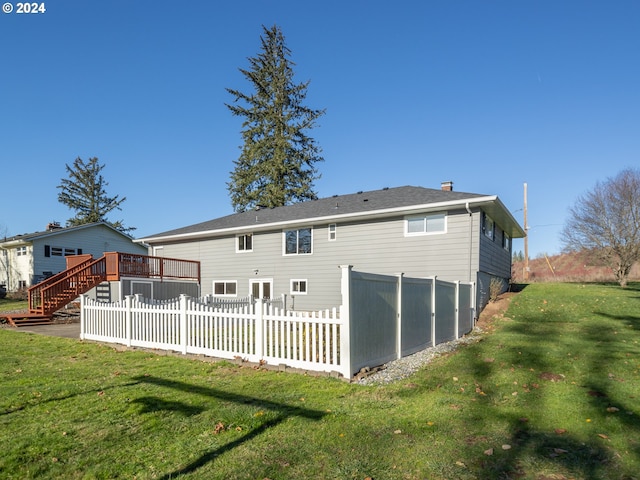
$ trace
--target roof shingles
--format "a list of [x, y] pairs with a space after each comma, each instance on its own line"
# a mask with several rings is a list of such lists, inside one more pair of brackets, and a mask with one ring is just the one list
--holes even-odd
[[274, 208], [261, 208], [234, 214], [153, 235], [146, 238], [187, 235], [249, 226], [257, 224], [270, 224], [283, 222], [318, 218], [378, 211], [382, 210], [462, 200], [483, 197], [487, 195], [442, 190], [411, 186], [405, 186], [322, 198]]

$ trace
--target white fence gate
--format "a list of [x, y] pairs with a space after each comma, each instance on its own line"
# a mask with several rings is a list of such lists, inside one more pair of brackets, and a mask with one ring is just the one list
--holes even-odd
[[179, 351], [184, 354], [200, 354], [227, 359], [241, 358], [245, 360], [314, 371], [335, 372], [349, 378], [364, 366], [376, 366], [468, 333], [472, 329], [475, 316], [474, 285], [439, 281], [435, 278], [421, 279], [367, 274], [354, 271], [346, 265], [342, 270], [342, 306], [317, 312], [297, 312], [284, 310], [257, 300], [255, 305], [229, 306], [217, 304], [209, 299], [196, 299], [183, 295], [176, 300], [159, 303], [147, 300], [138, 295], [126, 297], [124, 301], [112, 303], [100, 302], [81, 296], [81, 338], [140, 347]]

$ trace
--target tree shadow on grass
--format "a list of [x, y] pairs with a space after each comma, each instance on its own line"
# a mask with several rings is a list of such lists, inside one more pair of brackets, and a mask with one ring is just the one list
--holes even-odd
[[[466, 459], [477, 466], [485, 478], [553, 478], [565, 478], [562, 473], [588, 480], [611, 478], [611, 471], [617, 472], [615, 478], [626, 479], [636, 478], [629, 471], [640, 459], [640, 432], [640, 415], [634, 402], [634, 392], [619, 385], [628, 385], [632, 378], [622, 378], [615, 366], [626, 366], [625, 356], [637, 359], [638, 347], [623, 335], [623, 325], [638, 330], [639, 317], [626, 315], [620, 316], [595, 312], [603, 321], [581, 319], [561, 311], [543, 311], [528, 313], [526, 318], [505, 321], [501, 327], [501, 343], [490, 340], [469, 346], [467, 352], [459, 352], [466, 361], [465, 370], [471, 373], [480, 393], [467, 407], [468, 422], [478, 434], [468, 437], [480, 443], [484, 432], [499, 432], [495, 425], [505, 425], [504, 448], [499, 443], [483, 453], [476, 448], [467, 449]], [[500, 404], [506, 394], [493, 387], [497, 378], [504, 378], [504, 371], [511, 371], [518, 384], [515, 398], [532, 398], [519, 409], [517, 401], [504, 403], [513, 405], [502, 410]], [[566, 415], [585, 414], [585, 421], [592, 416], [596, 422], [593, 429], [578, 429], [573, 433], [562, 428], [562, 413], [566, 408]], [[529, 421], [526, 416], [540, 417], [529, 410], [555, 408], [553, 414], [560, 419], [558, 427], [546, 428]], [[572, 382], [576, 381], [577, 395], [566, 393], [572, 389], [553, 388], [554, 382]], [[568, 395], [567, 400], [574, 403], [564, 405], [553, 395]], [[535, 473], [538, 469], [549, 472], [549, 477]], [[628, 455], [626, 462], [620, 463], [620, 455]]]
[[7, 415], [22, 411], [32, 407], [43, 405], [49, 403], [62, 401], [85, 395], [103, 392], [112, 389], [118, 389], [124, 387], [136, 385], [136, 381], [131, 383], [120, 384], [109, 387], [96, 388], [65, 395], [54, 396], [50, 398], [38, 399], [36, 400], [32, 399], [26, 404], [3, 410], [0, 410], [0, 416]]
[[[316, 421], [327, 415], [321, 411], [298, 407], [253, 397], [227, 392], [220, 390], [152, 376], [139, 376], [134, 379], [141, 383], [146, 383], [192, 394], [197, 394], [211, 398], [245, 405], [250, 404], [256, 404], [263, 408], [277, 413], [275, 417], [270, 419], [261, 425], [234, 441], [205, 453], [197, 459], [180, 469], [164, 475], [159, 480], [167, 480], [197, 471], [198, 469], [215, 460], [215, 458], [256, 437], [274, 427], [290, 417], [301, 417]], [[172, 405], [165, 405], [174, 411], [178, 402], [167, 402]]]
[[[541, 458], [547, 458], [588, 480], [606, 478], [618, 464], [617, 453], [609, 444], [608, 428], [620, 428], [629, 442], [626, 447], [636, 458], [640, 460], [640, 445], [632, 440], [635, 432], [640, 435], [640, 418], [629, 403], [624, 400], [624, 394], [614, 387], [614, 381], [626, 381], [618, 378], [614, 366], [620, 364], [623, 355], [630, 355], [636, 348], [626, 342], [622, 344], [618, 329], [607, 324], [596, 324], [592, 322], [581, 323], [575, 335], [588, 340], [589, 347], [575, 353], [574, 349], [581, 343], [574, 343], [563, 327], [559, 327], [553, 342], [565, 346], [567, 351], [585, 359], [585, 367], [578, 376], [562, 363], [550, 362], [550, 367], [555, 363], [555, 368], [567, 368], [568, 378], [584, 376], [581, 386], [584, 392], [584, 413], [591, 412], [604, 422], [605, 412], [609, 412], [611, 424], [607, 427], [602, 423], [603, 432], [593, 433], [593, 439], [577, 438], [566, 432], [560, 435], [550, 432], [535, 431], [512, 421], [513, 442], [517, 446], [506, 455], [509, 471], [517, 472], [523, 454], [531, 453]], [[539, 368], [546, 363], [541, 350], [536, 351], [536, 346], [553, 333], [543, 328], [529, 338], [531, 344], [526, 357]], [[638, 318], [593, 312], [604, 318], [622, 323], [632, 322], [632, 328], [638, 329]], [[519, 359], [513, 350], [512, 355], [515, 362]], [[621, 473], [620, 478], [630, 478]], [[526, 330], [519, 332], [526, 336]], [[551, 318], [551, 323], [558, 319]]]
[[543, 473], [536, 474], [536, 478], [544, 479], [559, 478], [567, 478], [557, 472], [565, 471], [586, 480], [596, 480], [605, 478], [610, 470], [612, 458], [610, 451], [595, 439], [585, 442], [565, 432], [558, 433], [541, 431], [530, 427], [520, 419], [511, 418], [510, 422], [512, 434], [503, 448], [497, 448], [490, 454], [485, 451], [485, 457], [479, 461], [483, 472], [489, 478], [508, 478], [531, 477], [532, 471], [539, 468], [532, 465], [543, 463], [547, 465], [541, 468], [555, 471], [546, 477]]
[[142, 406], [140, 413], [150, 413], [162, 411], [172, 411], [187, 416], [191, 416], [199, 414], [203, 412], [203, 408], [186, 404], [182, 402], [168, 401], [158, 397], [152, 396], [146, 396], [133, 400], [132, 403], [139, 404]]
[[608, 313], [596, 311], [594, 314], [608, 318], [613, 320], [617, 320], [623, 322], [629, 322], [629, 326], [635, 330], [640, 330], [640, 316], [626, 315], [613, 315]]

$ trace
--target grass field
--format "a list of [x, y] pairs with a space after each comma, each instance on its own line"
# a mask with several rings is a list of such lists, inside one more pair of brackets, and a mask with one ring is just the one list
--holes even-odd
[[330, 378], [275, 372], [223, 362], [216, 363], [138, 351], [119, 351], [105, 345], [34, 335], [9, 329], [0, 329], [1, 360], [0, 431], [0, 478], [266, 479], [537, 479], [640, 479], [640, 284], [623, 290], [613, 285], [532, 284], [513, 297], [508, 312], [487, 325], [480, 341], [439, 358], [409, 378], [390, 385], [365, 387]]
[[25, 300], [16, 300], [5, 298], [0, 300], [0, 312], [12, 311], [16, 310], [28, 310], [28, 302]]

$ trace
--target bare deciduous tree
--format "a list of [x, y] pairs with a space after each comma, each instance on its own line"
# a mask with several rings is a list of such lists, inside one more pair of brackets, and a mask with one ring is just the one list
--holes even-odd
[[615, 176], [596, 184], [593, 189], [578, 198], [574, 206], [570, 208], [568, 220], [562, 231], [562, 239], [565, 251], [577, 251], [590, 250], [600, 256], [612, 270], [620, 286], [626, 287], [629, 273], [634, 263], [640, 260], [640, 169], [625, 169]]

